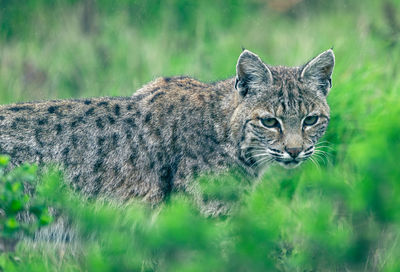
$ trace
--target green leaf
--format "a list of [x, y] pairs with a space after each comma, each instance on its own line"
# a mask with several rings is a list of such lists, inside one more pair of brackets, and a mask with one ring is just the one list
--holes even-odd
[[21, 200], [17, 200], [15, 199], [13, 200], [12, 201], [10, 206], [10, 210], [12, 213], [16, 213], [22, 210], [24, 206], [24, 204]]
[[46, 208], [45, 205], [41, 204], [34, 204], [36, 205], [32, 205], [29, 210], [32, 213], [37, 217], [39, 218], [43, 212], [44, 209]]
[[18, 229], [20, 225], [18, 221], [13, 217], [12, 218], [8, 218], [5, 223], [5, 227], [9, 230], [14, 230]]
[[16, 193], [22, 190], [23, 188], [22, 189], [22, 184], [19, 182], [14, 182], [11, 186], [11, 188], [12, 192]]
[[53, 219], [49, 214], [45, 213], [46, 214], [42, 214], [39, 219], [39, 225], [41, 226], [45, 226], [51, 223]]
[[5, 155], [0, 155], [0, 167], [5, 167], [9, 164], [10, 158], [9, 156]]

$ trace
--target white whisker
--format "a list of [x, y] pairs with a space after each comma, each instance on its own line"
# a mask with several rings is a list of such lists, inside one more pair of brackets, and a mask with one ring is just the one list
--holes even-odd
[[320, 165], [319, 164], [315, 159], [316, 158], [313, 158], [312, 156], [308, 158], [314, 163], [314, 165], [319, 169], [320, 169]]
[[316, 154], [319, 154], [325, 156], [332, 155], [324, 151], [320, 150], [314, 150], [315, 155]]
[[332, 150], [336, 150], [335, 149], [329, 146], [316, 146], [316, 149], [325, 148]]
[[253, 158], [263, 156], [267, 156], [270, 154], [266, 153], [259, 153], [261, 154], [256, 154], [251, 157]]
[[316, 161], [321, 160], [324, 164], [325, 162], [324, 157], [322, 157], [322, 156], [318, 154], [314, 154], [314, 156], [316, 160]]
[[260, 159], [258, 164], [261, 165], [265, 165], [272, 161], [273, 161], [273, 159], [269, 157], [265, 157], [265, 158]]
[[331, 144], [330, 142], [325, 140], [326, 141], [320, 141], [315, 145], [317, 146], [319, 144], [324, 144], [322, 143]]

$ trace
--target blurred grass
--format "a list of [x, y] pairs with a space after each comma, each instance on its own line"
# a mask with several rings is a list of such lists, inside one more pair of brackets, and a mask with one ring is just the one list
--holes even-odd
[[188, 1], [181, 0], [161, 1], [50, 1], [41, 0], [22, 2], [3, 0], [0, 4], [0, 103], [31, 100], [108, 95], [130, 95], [143, 84], [158, 76], [185, 74], [206, 81], [220, 80], [234, 75], [236, 61], [242, 46], [255, 52], [271, 65], [300, 65], [320, 52], [334, 46], [336, 62], [333, 78], [333, 88], [328, 98], [332, 110], [331, 122], [322, 144], [327, 157], [319, 159], [320, 167], [308, 162], [300, 168], [290, 171], [272, 167], [255, 188], [246, 188], [239, 176], [232, 174], [199, 178], [207, 198], [222, 197], [239, 203], [239, 207], [230, 218], [204, 219], [184, 196], [176, 196], [154, 211], [134, 202], [122, 207], [102, 201], [83, 200], [65, 188], [59, 189], [60, 178], [54, 173], [44, 179], [41, 194], [47, 197], [50, 205], [58, 207], [78, 225], [81, 242], [78, 246], [54, 249], [49, 244], [33, 247], [30, 243], [20, 244], [16, 253], [10, 256], [0, 255], [0, 266], [6, 271], [308, 271], [399, 271], [400, 267], [400, 181], [398, 157], [400, 149], [400, 76], [400, 1], [300, 1], [292, 7], [283, 5], [297, 1], [222, 0]]
[[366, 61], [383, 57], [378, 46], [385, 42], [374, 38], [370, 28], [385, 28], [383, 14], [377, 14], [371, 5], [337, 4], [314, 10], [303, 11], [313, 3], [295, 8], [300, 10], [298, 15], [284, 14], [268, 9], [268, 5], [261, 1], [250, 1], [248, 5], [242, 1], [122, 1], [117, 4], [100, 0], [89, 16], [85, 12], [84, 2], [55, 1], [51, 4], [39, 1], [27, 1], [37, 4], [30, 7], [9, 0], [2, 10], [0, 18], [7, 18], [9, 24], [3, 24], [1, 33], [5, 42], [1, 47], [0, 55], [1, 101], [7, 102], [31, 99], [107, 95], [129, 95], [143, 84], [160, 75], [188, 74], [207, 81], [213, 81], [234, 75], [236, 60], [243, 46], [258, 53], [270, 64], [299, 65], [321, 51], [334, 46], [339, 61], [335, 71], [359, 68]]

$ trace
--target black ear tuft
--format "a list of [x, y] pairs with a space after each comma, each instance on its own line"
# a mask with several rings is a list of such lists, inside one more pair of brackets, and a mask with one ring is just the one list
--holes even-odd
[[247, 50], [244, 50], [239, 57], [236, 68], [236, 74], [235, 87], [242, 96], [246, 96], [250, 89], [256, 89], [260, 87], [260, 85], [267, 84], [271, 84], [273, 79], [271, 71], [269, 69], [262, 61], [257, 55]]
[[318, 88], [322, 91], [325, 96], [327, 95], [331, 87], [332, 87], [331, 78], [335, 62], [335, 57], [332, 49], [329, 49], [311, 60], [302, 68], [300, 77], [301, 79], [310, 81], [318, 84]]

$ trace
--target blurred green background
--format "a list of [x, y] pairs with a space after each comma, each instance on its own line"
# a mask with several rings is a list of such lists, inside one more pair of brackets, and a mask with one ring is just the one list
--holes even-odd
[[[400, 271], [400, 165], [398, 161], [400, 148], [400, 2], [395, 0], [335, 1], [309, 0], [208, 0], [196, 1], [182, 0], [108, 1], [104, 0], [24, 1], [0, 0], [0, 100], [2, 104], [20, 101], [99, 96], [129, 96], [142, 85], [158, 76], [189, 75], [204, 81], [214, 81], [233, 76], [237, 59], [243, 47], [256, 53], [267, 63], [273, 65], [299, 65], [326, 49], [334, 47], [336, 62], [333, 78], [333, 88], [328, 98], [332, 113], [330, 126], [321, 143], [322, 155], [294, 170], [272, 167], [254, 188], [245, 188], [243, 178], [233, 172], [214, 177], [200, 177], [208, 197], [225, 196], [226, 200], [237, 204], [232, 216], [221, 218], [203, 218], [186, 197], [178, 195], [154, 210], [142, 204], [132, 203], [120, 207], [104, 201], [83, 199], [63, 186], [59, 174], [53, 172], [43, 177], [37, 193], [48, 200], [48, 205], [60, 209], [78, 229], [79, 242], [56, 244], [49, 242], [36, 243], [26, 240], [18, 244], [16, 252], [0, 254], [0, 269], [7, 271]], [[207, 181], [212, 181], [212, 188], [207, 187]]]

